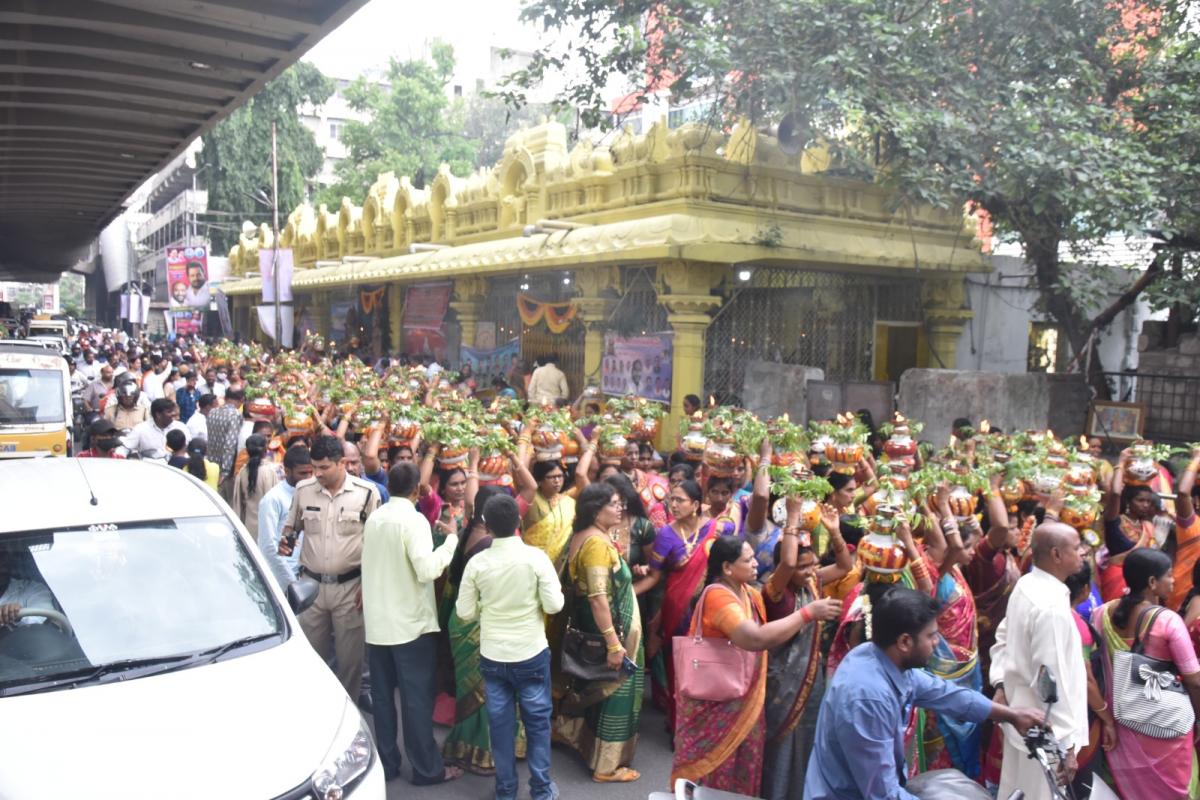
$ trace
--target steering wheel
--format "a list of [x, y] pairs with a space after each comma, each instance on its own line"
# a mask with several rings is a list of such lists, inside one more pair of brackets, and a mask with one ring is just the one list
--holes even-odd
[[46, 608], [21, 608], [17, 614], [17, 619], [22, 619], [28, 617], [43, 617], [56, 625], [64, 633], [69, 636], [73, 635], [73, 629], [66, 616], [57, 610]]

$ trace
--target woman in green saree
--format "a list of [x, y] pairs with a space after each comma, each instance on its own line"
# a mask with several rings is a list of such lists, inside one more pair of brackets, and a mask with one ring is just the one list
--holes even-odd
[[[618, 489], [606, 482], [592, 484], [582, 491], [577, 505], [573, 533], [567, 553], [568, 602], [573, 604], [569, 611], [579, 631], [603, 635], [608, 645], [608, 665], [612, 670], [612, 680], [588, 681], [572, 678], [555, 721], [555, 736], [581, 754], [592, 770], [596, 782], [629, 782], [641, 777], [631, 766], [635, 753], [644, 688], [642, 626], [630, 568], [609, 537], [609, 531], [620, 524], [625, 506]], [[626, 657], [636, 665], [633, 675], [620, 671]]]
[[[463, 622], [454, 611], [457, 590], [467, 563], [476, 554], [490, 547], [492, 540], [481, 518], [482, 509], [489, 498], [503, 492], [498, 487], [484, 486], [474, 497], [472, 518], [466, 527], [465, 535], [460, 538], [455, 555], [449, 567], [448, 594], [452, 599], [448, 628], [454, 667], [456, 699], [455, 721], [443, 745], [443, 756], [445, 761], [479, 775], [490, 776], [494, 774], [484, 682], [479, 668], [480, 650], [479, 621]], [[525, 757], [525, 739], [523, 727], [517, 726], [516, 756]]]

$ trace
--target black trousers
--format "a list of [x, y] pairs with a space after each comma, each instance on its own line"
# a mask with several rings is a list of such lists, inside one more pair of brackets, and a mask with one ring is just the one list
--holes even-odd
[[394, 778], [399, 773], [402, 760], [397, 741], [397, 720], [395, 692], [399, 688], [401, 720], [405, 750], [413, 770], [412, 782], [418, 786], [441, 782], [444, 778], [444, 763], [433, 734], [433, 714], [435, 698], [437, 634], [426, 634], [411, 642], [399, 645], [367, 645], [371, 680], [371, 691], [376, 737], [386, 778]]

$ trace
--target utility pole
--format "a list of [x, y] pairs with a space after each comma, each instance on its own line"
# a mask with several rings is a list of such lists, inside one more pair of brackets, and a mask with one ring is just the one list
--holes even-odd
[[275, 342], [277, 347], [282, 348], [282, 328], [279, 271], [279, 224], [278, 191], [277, 136], [276, 124], [273, 120], [271, 129], [272, 137], [272, 204], [273, 218], [272, 241], [272, 279], [274, 290], [274, 320]]

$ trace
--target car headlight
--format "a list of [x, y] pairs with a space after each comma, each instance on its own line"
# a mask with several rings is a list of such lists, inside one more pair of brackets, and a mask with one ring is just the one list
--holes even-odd
[[347, 701], [339, 728], [326, 755], [312, 777], [312, 788], [318, 800], [341, 800], [365, 775], [374, 757], [374, 745], [366, 723], [354, 705]]

